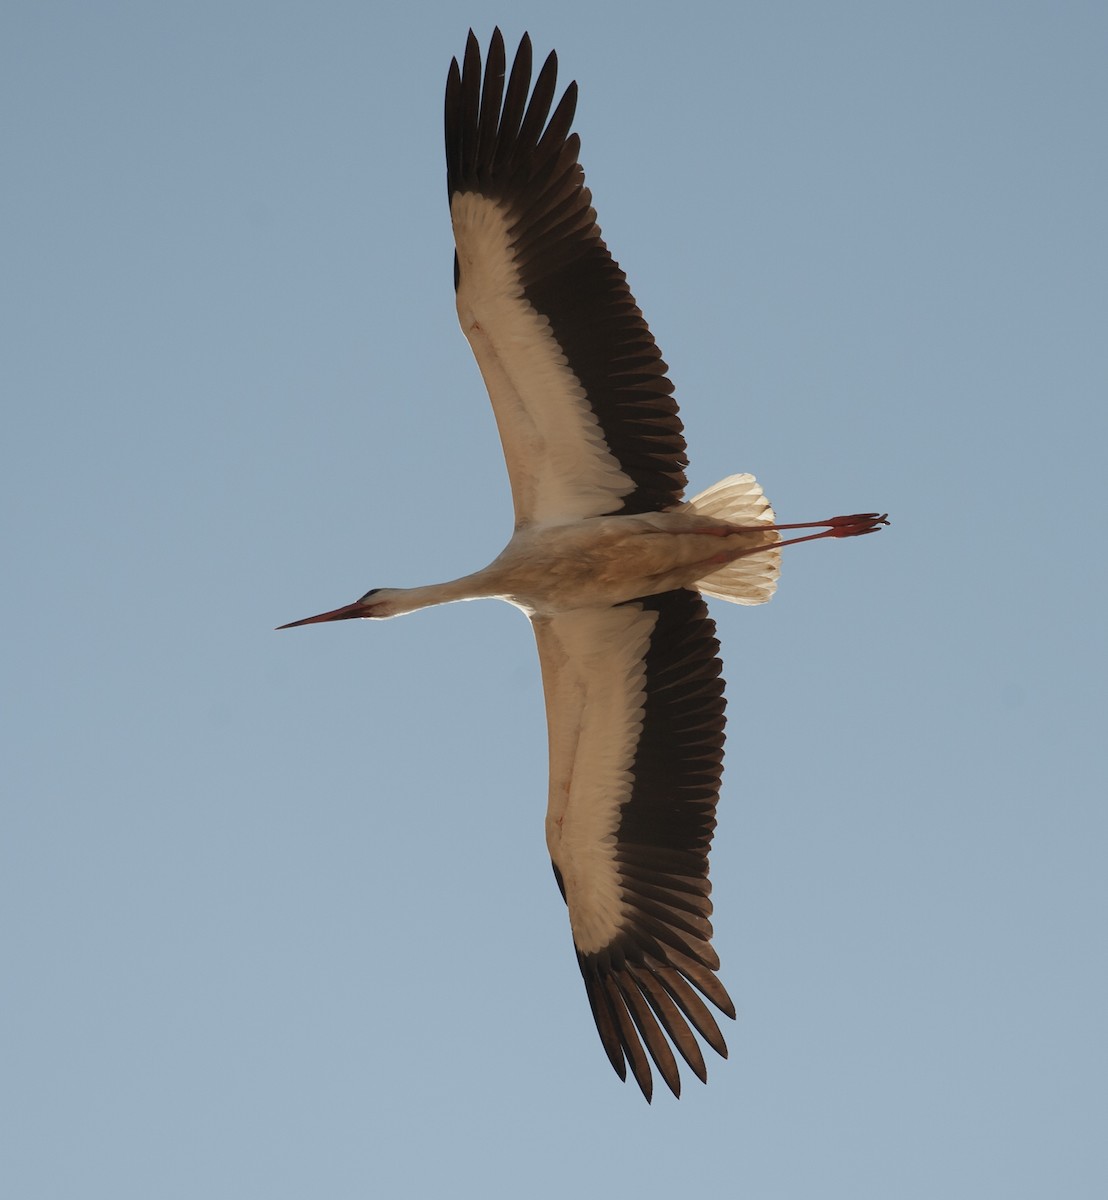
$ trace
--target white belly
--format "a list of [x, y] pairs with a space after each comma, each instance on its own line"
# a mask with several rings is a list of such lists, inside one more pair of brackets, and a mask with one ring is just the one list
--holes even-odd
[[628, 516], [597, 517], [559, 525], [531, 525], [517, 531], [501, 555], [483, 572], [490, 594], [501, 596], [534, 615], [612, 606], [637, 597], [695, 585], [697, 580], [719, 569], [719, 565], [772, 543], [776, 535], [756, 529], [736, 530], [725, 522], [678, 511]]

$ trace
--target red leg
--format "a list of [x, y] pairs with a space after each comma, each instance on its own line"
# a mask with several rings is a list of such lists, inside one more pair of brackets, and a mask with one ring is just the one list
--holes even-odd
[[[877, 531], [879, 527], [889, 524], [887, 514], [865, 513], [834, 517], [828, 520], [807, 523], [777, 524], [765, 527], [780, 530], [827, 527], [825, 532], [814, 536], [819, 537], [836, 537], [857, 536]], [[809, 538], [789, 540], [791, 541], [812, 540]]]
[[779, 549], [783, 546], [827, 538], [837, 538], [863, 535], [878, 531], [881, 527], [889, 524], [887, 514], [867, 513], [842, 516], [819, 522], [768, 525], [761, 528], [783, 530], [819, 528], [820, 532], [779, 541], [771, 546], [745, 552], [735, 557], [740, 557], [762, 552], [768, 549]]

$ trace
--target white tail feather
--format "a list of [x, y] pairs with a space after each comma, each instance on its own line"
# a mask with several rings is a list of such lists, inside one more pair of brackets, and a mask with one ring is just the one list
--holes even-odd
[[[780, 568], [780, 550], [769, 549], [736, 560], [698, 581], [697, 587], [705, 595], [745, 605], [761, 604], [769, 600], [775, 592]], [[776, 516], [754, 477], [745, 473], [727, 477], [685, 503], [685, 510], [748, 527], [772, 524]]]

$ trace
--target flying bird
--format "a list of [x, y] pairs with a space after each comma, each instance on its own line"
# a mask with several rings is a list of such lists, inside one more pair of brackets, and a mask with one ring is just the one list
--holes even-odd
[[[486, 384], [499, 430], [514, 502], [514, 532], [504, 551], [483, 570], [449, 582], [414, 588], [374, 588], [353, 603], [280, 628], [355, 618], [386, 618], [451, 601], [487, 597], [504, 599], [528, 614], [537, 643], [548, 720], [549, 784], [546, 837], [593, 1017], [605, 1051], [621, 1080], [629, 1069], [648, 1101], [653, 1093], [651, 1061], [675, 1096], [681, 1085], [674, 1049], [702, 1082], [708, 1075], [698, 1038], [726, 1058], [725, 1040], [705, 1000], [732, 1019], [735, 1007], [716, 973], [720, 962], [711, 944], [708, 857], [722, 772], [724, 705], [719, 647], [704, 595], [749, 605], [768, 601], [776, 586], [781, 547], [794, 542], [869, 534], [888, 522], [884, 514], [866, 513], [795, 525], [780, 525], [752, 475], [734, 475], [685, 502], [685, 443], [665, 364], [621, 271], [602, 240], [571, 128], [578, 89], [571, 82], [555, 105], [557, 60], [552, 51], [533, 82], [531, 40], [524, 35], [508, 74], [502, 33], [494, 31], [483, 71], [479, 45], [471, 30], [461, 66], [450, 63], [445, 100], [447, 183], [456, 250], [454, 272], [458, 317]], [[818, 530], [782, 541], [780, 530]]]

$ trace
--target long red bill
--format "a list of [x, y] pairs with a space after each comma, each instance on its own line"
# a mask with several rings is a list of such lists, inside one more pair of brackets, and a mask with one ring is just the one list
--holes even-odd
[[277, 627], [278, 630], [291, 628], [310, 624], [358, 618], [364, 615], [365, 608], [364, 603], [360, 600], [340, 608], [302, 619]]

